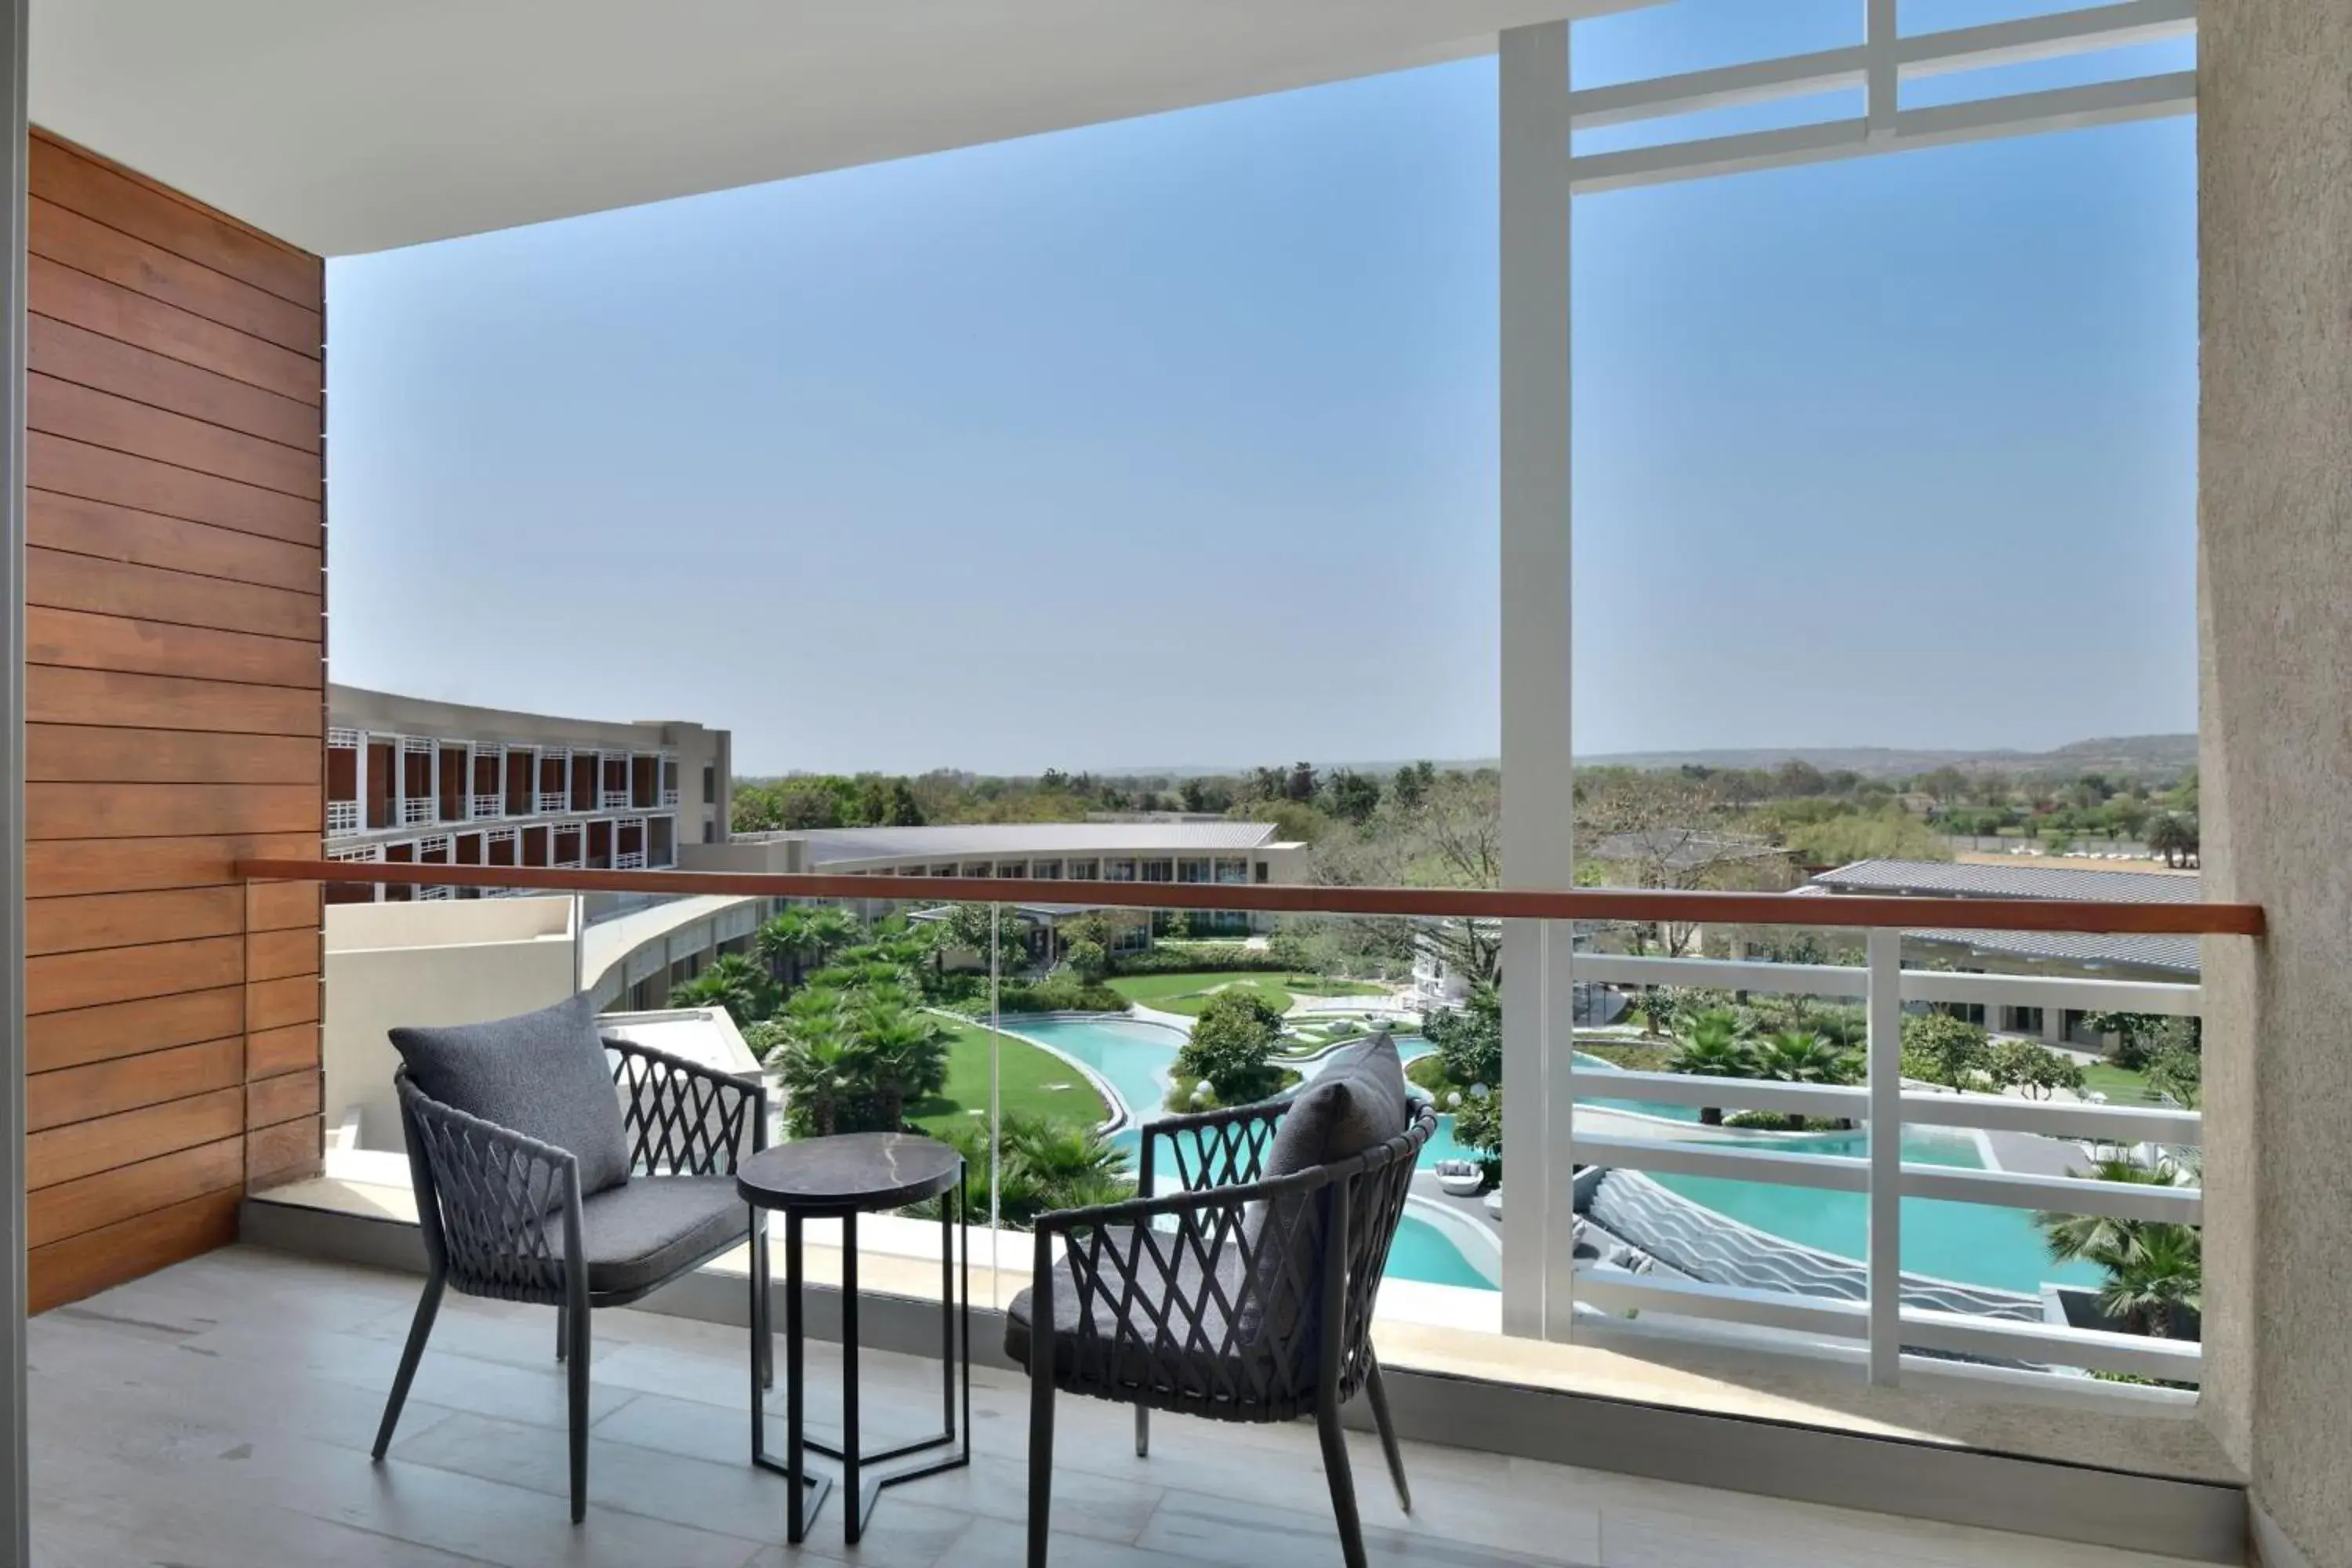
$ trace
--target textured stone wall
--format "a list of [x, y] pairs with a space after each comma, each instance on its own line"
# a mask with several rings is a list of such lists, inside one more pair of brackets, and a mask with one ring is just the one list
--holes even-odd
[[2207, 1419], [2252, 1479], [2257, 1500], [2315, 1564], [2352, 1566], [2352, 5], [2346, 0], [2205, 0], [2199, 43], [2201, 374], [2200, 542], [2204, 868], [2208, 896], [2264, 904], [2271, 933], [2263, 942], [2207, 940]]

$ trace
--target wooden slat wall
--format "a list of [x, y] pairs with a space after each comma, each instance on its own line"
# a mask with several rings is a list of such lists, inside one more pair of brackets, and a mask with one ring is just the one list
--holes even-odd
[[236, 856], [319, 851], [324, 719], [323, 271], [320, 261], [131, 173], [36, 132], [31, 145], [28, 384], [26, 1098], [31, 1307], [40, 1310], [220, 1244], [235, 1235], [236, 1201], [247, 1186], [314, 1169], [320, 1157], [320, 905], [315, 885], [241, 886], [229, 872]]

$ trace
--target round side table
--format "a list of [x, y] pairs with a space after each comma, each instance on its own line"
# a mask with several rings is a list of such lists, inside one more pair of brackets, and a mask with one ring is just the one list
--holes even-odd
[[[837, 1135], [782, 1144], [752, 1155], [739, 1167], [736, 1184], [753, 1215], [751, 1429], [754, 1465], [786, 1475], [791, 1483], [787, 1541], [799, 1544], [830, 1489], [830, 1479], [806, 1472], [808, 1450], [840, 1461], [846, 1542], [859, 1542], [880, 1489], [970, 1464], [970, 1333], [968, 1193], [963, 1156], [945, 1142], [914, 1134], [873, 1132]], [[872, 1454], [861, 1452], [858, 1382], [859, 1318], [856, 1220], [860, 1213], [887, 1211], [935, 1197], [941, 1198], [941, 1432]], [[844, 1417], [838, 1448], [804, 1436], [803, 1222], [811, 1217], [839, 1220], [842, 1233], [840, 1304]], [[785, 1221], [785, 1395], [788, 1406], [786, 1458], [781, 1465], [766, 1451], [762, 1365], [771, 1276], [766, 1220], [778, 1211]], [[870, 1467], [959, 1443], [956, 1453], [932, 1462], [880, 1473]], [[961, 1289], [958, 1300], [956, 1242], [961, 1233]]]

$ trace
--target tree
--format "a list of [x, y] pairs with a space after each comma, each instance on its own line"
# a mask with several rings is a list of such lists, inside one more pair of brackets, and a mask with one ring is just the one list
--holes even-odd
[[[977, 1209], [986, 1213], [992, 1200], [1005, 1226], [1031, 1229], [1037, 1215], [1056, 1210], [1115, 1202], [1135, 1195], [1135, 1183], [1125, 1152], [1093, 1128], [1014, 1111], [1002, 1118], [995, 1162], [992, 1162], [988, 1129], [978, 1124], [945, 1129], [938, 1135], [964, 1153], [971, 1185], [969, 1198]], [[916, 1208], [919, 1216], [937, 1218], [941, 1200], [932, 1200]], [[998, 1181], [992, 1194], [992, 1169]]]
[[1226, 779], [1210, 777], [1197, 777], [1182, 781], [1179, 793], [1183, 810], [1195, 814], [1222, 814], [1232, 809], [1235, 797], [1234, 790]]
[[[1748, 1044], [1740, 1038], [1738, 1016], [1727, 1008], [1701, 1014], [1693, 1018], [1678, 1032], [1666, 1066], [1670, 1072], [1714, 1078], [1748, 1079], [1758, 1076], [1757, 1059]], [[1721, 1126], [1724, 1113], [1719, 1107], [1703, 1107], [1699, 1114], [1702, 1125]]]
[[[2168, 1223], [2046, 1212], [2034, 1216], [2054, 1261], [2085, 1261], [2102, 1268], [2108, 1278], [2101, 1300], [2101, 1310], [2124, 1323], [2129, 1331], [2158, 1336], [2168, 1335], [2175, 1309], [2201, 1312], [2201, 1238], [2195, 1227]], [[2099, 1160], [2090, 1172], [2071, 1171], [2070, 1175], [2124, 1184], [2170, 1186], [2177, 1184], [2176, 1168], [2163, 1162], [2150, 1167], [2122, 1157]]]
[[1343, 769], [1331, 773], [1323, 784], [1326, 809], [1333, 816], [1359, 826], [1368, 822], [1381, 804], [1381, 793], [1378, 781], [1370, 775]]
[[1462, 1008], [1431, 1012], [1425, 1019], [1423, 1032], [1433, 1046], [1448, 1079], [1466, 1089], [1475, 1085], [1499, 1086], [1502, 1080], [1502, 1025], [1499, 994], [1493, 985], [1474, 986]]
[[1169, 940], [1181, 942], [1189, 939], [1192, 933], [1191, 919], [1188, 911], [1181, 908], [1164, 911], [1162, 935]]
[[1805, 864], [1843, 864], [1874, 858], [1921, 860], [1949, 860], [1952, 853], [1942, 835], [1912, 815], [1898, 808], [1868, 815], [1843, 815], [1792, 830], [1787, 838], [1790, 851]]
[[2116, 1036], [2117, 1043], [2113, 1054], [2116, 1065], [2135, 1069], [2146, 1067], [2157, 1052], [2158, 1038], [2172, 1021], [2164, 1015], [2112, 1010], [2087, 1013], [2083, 1021], [2093, 1033]]
[[2148, 1089], [2173, 1100], [2185, 1109], [2197, 1109], [2201, 1101], [2201, 1055], [2194, 1048], [2172, 1045], [2158, 1052], [2146, 1072]]
[[2197, 858], [2199, 845], [2199, 833], [2195, 817], [2174, 811], [2165, 811], [2151, 818], [2146, 827], [2146, 843], [2150, 851], [2162, 856], [2168, 868], [2174, 868]]
[[829, 1136], [840, 1128], [844, 1110], [859, 1087], [860, 1065], [836, 1018], [809, 1017], [761, 1026], [781, 1034], [763, 1058], [776, 1074], [785, 1099], [786, 1124], [791, 1136], [802, 1138]]
[[862, 930], [853, 915], [837, 906], [807, 907], [792, 905], [761, 926], [754, 942], [760, 957], [768, 963], [772, 975], [788, 984], [796, 984], [804, 967], [822, 964], [832, 952], [854, 940]]
[[[1753, 1053], [1755, 1076], [1790, 1084], [1848, 1085], [1861, 1078], [1861, 1059], [1853, 1053], [1840, 1049], [1823, 1036], [1802, 1029], [1779, 1032], [1766, 1037]], [[1790, 1112], [1786, 1119], [1790, 1131], [1801, 1131], [1806, 1121], [1802, 1112]]]
[[2134, 1254], [2108, 1267], [2108, 1279], [2100, 1299], [2101, 1310], [2109, 1317], [2122, 1321], [2128, 1331], [2156, 1337], [2168, 1337], [2178, 1311], [2201, 1314], [2201, 1235], [2194, 1226], [2158, 1224], [2145, 1227]]
[[1489, 1187], [1501, 1179], [1503, 1152], [1503, 1090], [1497, 1085], [1483, 1095], [1465, 1093], [1459, 1107], [1454, 1110], [1454, 1137], [1456, 1143], [1479, 1153]]
[[2060, 1089], [2081, 1092], [2085, 1082], [2083, 1067], [2071, 1058], [2026, 1039], [2003, 1039], [1990, 1046], [1984, 1069], [1994, 1085], [2000, 1088], [2017, 1087], [2027, 1099], [2048, 1100]]
[[1946, 1012], [1906, 1016], [1903, 1022], [1901, 1047], [1905, 1074], [1958, 1089], [1967, 1089], [1990, 1058], [1986, 1030]]
[[1437, 774], [1435, 763], [1423, 760], [1401, 768], [1391, 781], [1390, 788], [1391, 798], [1407, 811], [1417, 809]]
[[723, 954], [699, 974], [672, 988], [669, 1000], [673, 1007], [723, 1007], [740, 1029], [763, 1020], [774, 1010], [777, 995], [776, 983], [758, 963], [740, 954]]
[[907, 1104], [939, 1093], [946, 1084], [950, 1037], [937, 1019], [887, 999], [869, 995], [866, 1005], [850, 1021], [849, 1035], [861, 1095], [850, 1110], [859, 1125], [850, 1130], [894, 1131], [903, 1127]]
[[1108, 973], [1110, 966], [1108, 955], [1101, 943], [1089, 940], [1080, 940], [1069, 942], [1064, 951], [1064, 961], [1079, 978], [1089, 984], [1099, 982]]
[[1271, 1097], [1280, 1088], [1282, 1073], [1272, 1061], [1282, 1030], [1282, 1014], [1255, 990], [1235, 989], [1214, 993], [1203, 1008], [1173, 1065], [1176, 1073], [1207, 1082], [1219, 1103], [1228, 1105], [1253, 1103]]

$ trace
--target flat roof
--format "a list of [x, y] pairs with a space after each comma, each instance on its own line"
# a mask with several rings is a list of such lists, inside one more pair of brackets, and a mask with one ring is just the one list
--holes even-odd
[[914, 5], [857, 0], [568, 0], [556, 7], [506, 0], [402, 0], [361, 5], [286, 0], [31, 0], [31, 121], [307, 250], [328, 256], [367, 252], [1492, 53], [1498, 30], [1633, 7], [1636, 0], [938, 0]]
[[2092, 870], [2031, 863], [1992, 865], [1871, 858], [1826, 871], [1811, 879], [1811, 885], [1833, 890], [1890, 894], [1910, 893], [2010, 898], [2082, 900], [2131, 902], [2195, 903], [2201, 900], [2201, 880], [2194, 875], [2152, 871]]
[[1054, 824], [985, 824], [803, 830], [786, 836], [805, 845], [804, 865], [810, 868], [852, 861], [922, 857], [943, 859], [1018, 858], [1075, 854], [1180, 854], [1264, 848], [1276, 844], [1279, 828], [1272, 824], [1235, 821]]

